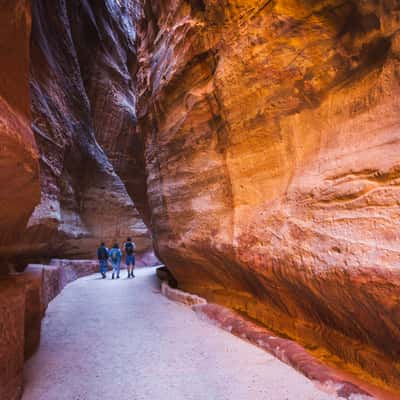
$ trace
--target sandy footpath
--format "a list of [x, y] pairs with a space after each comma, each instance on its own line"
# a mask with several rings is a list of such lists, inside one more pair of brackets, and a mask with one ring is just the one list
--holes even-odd
[[43, 322], [41, 347], [38, 352], [27, 364], [25, 374], [26, 378], [24, 400], [226, 400], [324, 400], [337, 398], [321, 391], [307, 378], [262, 350], [198, 318], [190, 308], [173, 302], [160, 295], [158, 282], [153, 268], [136, 270], [136, 280], [127, 280], [125, 270], [120, 280], [102, 280], [95, 276], [83, 278], [71, 284], [50, 304]]

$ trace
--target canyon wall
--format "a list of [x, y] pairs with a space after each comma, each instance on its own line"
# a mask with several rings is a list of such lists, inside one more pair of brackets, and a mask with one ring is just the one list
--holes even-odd
[[[0, 191], [0, 399], [5, 400], [18, 400], [22, 394], [24, 360], [36, 350], [40, 340], [41, 320], [48, 303], [70, 280], [98, 271], [98, 263], [93, 260], [78, 261], [64, 260], [55, 261], [50, 265], [26, 265], [34, 260], [47, 260], [55, 256], [94, 258], [96, 249], [100, 240], [121, 242], [131, 235], [137, 245], [139, 265], [158, 262], [152, 251], [151, 236], [118, 174], [120, 166], [108, 151], [121, 135], [136, 149], [132, 136], [135, 132], [125, 131], [119, 120], [126, 120], [125, 107], [115, 107], [108, 123], [97, 121], [102, 112], [101, 105], [96, 105], [96, 96], [89, 93], [89, 87], [96, 93], [96, 86], [103, 87], [102, 81], [83, 73], [81, 63], [79, 30], [81, 25], [92, 27], [92, 10], [89, 3], [39, 0], [0, 1], [0, 178], [2, 187]], [[112, 37], [115, 31], [106, 25], [115, 16], [108, 8], [98, 9], [104, 11], [104, 33]], [[121, 38], [121, 46], [113, 56], [119, 55], [127, 44]], [[97, 61], [87, 56], [91, 50], [87, 47], [86, 61], [90, 60], [93, 67]], [[25, 269], [23, 274], [6, 274], [16, 269]], [[133, 109], [133, 98], [126, 101], [129, 109]], [[116, 94], [125, 92], [122, 86], [116, 89]], [[104, 132], [108, 133], [107, 141], [102, 140]], [[98, 39], [101, 52], [103, 36]], [[130, 35], [130, 29], [120, 33]]]
[[182, 288], [241, 311], [282, 335], [295, 339], [313, 351], [317, 356], [376, 382], [400, 390], [400, 235], [399, 231], [400, 203], [400, 120], [399, 107], [400, 45], [399, 26], [400, 10], [396, 1], [320, 1], [278, 0], [261, 1], [169, 0], [165, 1], [145, 1], [138, 25], [138, 129], [144, 143], [150, 223], [157, 250]]
[[[40, 155], [41, 201], [30, 218], [28, 226], [14, 246], [2, 249], [2, 253], [11, 257], [17, 253], [20, 262], [46, 257], [93, 257], [100, 241], [105, 240], [109, 246], [116, 240], [120, 242], [131, 236], [135, 242], [139, 253], [151, 252], [151, 236], [118, 174], [125, 176], [129, 173], [134, 186], [136, 172], [127, 154], [135, 147], [134, 134], [130, 126], [134, 126], [135, 97], [131, 94], [129, 73], [125, 70], [135, 59], [131, 26], [122, 25], [119, 32], [115, 19], [125, 18], [121, 23], [128, 20], [128, 16], [123, 16], [115, 1], [105, 2], [94, 8], [89, 1], [73, 2], [36, 0], [32, 2], [32, 26], [30, 70], [30, 85], [32, 101], [32, 125]], [[117, 43], [112, 40], [118, 35], [121, 40]], [[118, 80], [119, 68], [124, 79]], [[115, 147], [123, 150], [115, 155]], [[113, 53], [105, 45], [109, 42]], [[100, 63], [103, 57], [108, 63]]]
[[[18, 238], [18, 234], [23, 230], [34, 208], [39, 201], [40, 195], [39, 172], [38, 152], [30, 125], [31, 118], [29, 88], [29, 76], [30, 54], [29, 48], [31, 28], [30, 2], [26, 0], [18, 0], [11, 2], [2, 2], [0, 13], [0, 56], [1, 62], [0, 77], [0, 180], [2, 187], [0, 191], [0, 248], [8, 245]], [[0, 264], [0, 273], [7, 272], [7, 267], [4, 262]], [[4, 260], [0, 251], [0, 262]]]
[[[400, 269], [399, 252], [400, 176], [399, 147], [400, 8], [395, 0], [320, 0], [177, 0], [31, 1], [20, 0], [1, 4], [0, 139], [1, 151], [0, 258], [22, 262], [36, 258], [92, 256], [98, 241], [120, 240], [131, 234], [142, 253], [151, 252], [151, 232], [156, 250], [178, 281], [179, 287], [243, 312], [279, 334], [297, 340], [327, 362], [349, 370], [376, 383], [400, 391]], [[24, 301], [12, 283], [3, 281], [2, 294], [22, 316], [9, 321], [16, 326], [10, 336], [23, 332]]]
[[91, 106], [91, 115], [96, 138], [106, 153], [114, 168], [123, 181], [129, 194], [135, 201], [135, 205], [146, 222], [148, 222], [148, 210], [146, 198], [146, 178], [145, 174], [143, 142], [138, 135], [136, 127], [137, 123], [136, 108], [137, 91], [134, 82], [137, 67], [136, 42], [136, 30], [135, 23], [139, 17], [141, 8], [139, 2], [128, 0], [121, 1], [110, 0], [102, 2], [94, 2], [86, 1], [83, 6], [78, 7], [71, 2], [69, 14], [73, 28], [72, 32], [80, 65], [80, 69]]

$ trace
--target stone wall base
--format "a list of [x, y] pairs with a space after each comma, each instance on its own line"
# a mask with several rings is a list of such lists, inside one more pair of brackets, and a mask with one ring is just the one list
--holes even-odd
[[57, 296], [67, 284], [81, 277], [94, 273], [98, 271], [98, 262], [91, 260], [59, 260], [55, 259], [48, 265], [34, 264], [28, 265], [24, 273], [0, 277], [0, 400], [16, 400], [20, 398], [23, 390], [23, 373], [24, 361], [34, 354], [40, 344], [41, 322], [49, 302]]

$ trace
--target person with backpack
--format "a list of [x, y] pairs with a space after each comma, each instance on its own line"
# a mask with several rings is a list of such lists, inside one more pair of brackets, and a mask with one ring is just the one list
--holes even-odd
[[126, 258], [126, 264], [128, 271], [128, 280], [130, 277], [135, 278], [135, 276], [133, 272], [134, 270], [135, 264], [135, 260], [134, 251], [136, 247], [134, 243], [131, 239], [132, 238], [128, 237], [127, 241], [124, 245]]
[[99, 262], [100, 273], [101, 273], [103, 279], [107, 278], [106, 277], [106, 273], [108, 269], [108, 265], [107, 261], [109, 257], [109, 252], [104, 243], [102, 242], [100, 246], [97, 250], [97, 255]]
[[113, 278], [114, 280], [115, 274], [117, 279], [119, 279], [120, 267], [120, 265], [122, 257], [122, 253], [117, 243], [115, 243], [109, 253], [110, 258], [113, 269], [112, 276], [112, 280]]

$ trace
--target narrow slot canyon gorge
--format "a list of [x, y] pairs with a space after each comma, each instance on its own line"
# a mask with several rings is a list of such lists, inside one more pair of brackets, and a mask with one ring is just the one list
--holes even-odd
[[[363, 399], [400, 399], [400, 2], [396, 0], [1, 0], [0, 13], [0, 400], [46, 400], [145, 399], [320, 400], [334, 398]], [[82, 338], [72, 332], [73, 327], [92, 334], [97, 328], [88, 305], [98, 301], [107, 319], [121, 325], [114, 339], [99, 338], [102, 352], [112, 352], [113, 342], [138, 335], [137, 350], [117, 346], [129, 367], [118, 370], [123, 382], [152, 373], [155, 387], [160, 379], [165, 390], [131, 387], [120, 393], [93, 386], [93, 392], [57, 395], [63, 388], [58, 380], [49, 395], [38, 390], [24, 393], [24, 370], [47, 377], [65, 361], [73, 369], [72, 353], [78, 354], [80, 348], [53, 350], [52, 364], [45, 365], [42, 351], [57, 345], [57, 338], [66, 346]], [[133, 280], [99, 281], [96, 250], [101, 242], [122, 244], [129, 236], [136, 243], [137, 277]], [[201, 393], [202, 387], [189, 378], [183, 366], [176, 371], [188, 393], [179, 393], [168, 360], [197, 365], [202, 374], [233, 382], [229, 389], [202, 382], [215, 392]], [[283, 362], [262, 370], [263, 356], [258, 348], [203, 322], [207, 320], [275, 355]], [[187, 295], [193, 310], [166, 301], [152, 280], [156, 270], [163, 282], [161, 292], [172, 298]], [[297, 382], [295, 392], [279, 392], [283, 387], [270, 384], [274, 370]], [[91, 352], [86, 364], [113, 360], [89, 344], [81, 350]], [[306, 386], [312, 381], [337, 387], [330, 393]], [[151, 368], [136, 364], [151, 358], [162, 360]], [[204, 347], [191, 343], [189, 337], [204, 340]], [[157, 351], [157, 357], [151, 351], [152, 331]], [[107, 335], [113, 336], [111, 326], [101, 325]], [[221, 359], [217, 353], [230, 343]], [[196, 353], [205, 358], [195, 362]], [[236, 362], [246, 365], [242, 372]]]

